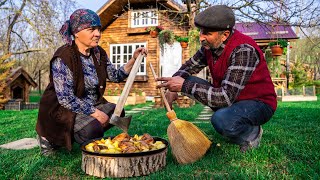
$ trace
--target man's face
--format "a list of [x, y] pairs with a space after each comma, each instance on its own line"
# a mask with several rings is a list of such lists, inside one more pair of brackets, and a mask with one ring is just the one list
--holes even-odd
[[98, 46], [98, 43], [100, 39], [101, 35], [100, 31], [100, 27], [92, 27], [81, 30], [77, 34], [76, 32], [77, 40], [84, 46], [90, 48]]
[[[207, 49], [216, 49], [220, 47], [222, 43], [226, 40], [229, 35], [230, 32], [228, 31], [224, 31], [223, 33], [220, 33], [216, 31], [208, 31], [204, 29], [200, 29], [200, 41], [202, 46]], [[227, 34], [225, 33], [227, 32]]]

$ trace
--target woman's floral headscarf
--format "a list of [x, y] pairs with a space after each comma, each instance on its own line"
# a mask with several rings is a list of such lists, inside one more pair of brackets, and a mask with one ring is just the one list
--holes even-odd
[[78, 32], [84, 29], [92, 27], [97, 26], [101, 27], [100, 19], [98, 15], [93, 11], [88, 9], [79, 9], [75, 11], [74, 11], [70, 17], [70, 19], [65, 22], [61, 28], [59, 32], [62, 36], [63, 40], [70, 45], [72, 44], [72, 36]]

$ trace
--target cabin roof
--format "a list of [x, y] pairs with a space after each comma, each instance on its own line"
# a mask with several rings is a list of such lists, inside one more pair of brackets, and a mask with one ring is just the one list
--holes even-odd
[[7, 78], [7, 82], [6, 82], [8, 86], [18, 78], [18, 77], [22, 76], [27, 80], [25, 81], [34, 87], [37, 87], [37, 84], [25, 70], [20, 66], [15, 69], [12, 69], [10, 74]]
[[180, 11], [184, 9], [184, 7], [175, 1], [173, 0], [129, 0], [131, 1], [125, 0], [108, 0], [101, 8], [97, 10], [97, 14], [99, 15], [101, 21], [102, 29], [104, 29], [109, 25], [115, 20], [117, 16], [121, 15], [122, 13], [130, 8], [130, 5], [135, 4], [142, 5], [140, 6], [147, 4], [152, 4], [156, 5], [156, 3], [160, 3], [173, 10]]
[[297, 39], [299, 38], [292, 29], [290, 25], [279, 25], [275, 23], [271, 23], [265, 24], [254, 22], [247, 22], [243, 23], [236, 23], [235, 27], [236, 29], [244, 34], [249, 36], [255, 40], [263, 40], [282, 39]]

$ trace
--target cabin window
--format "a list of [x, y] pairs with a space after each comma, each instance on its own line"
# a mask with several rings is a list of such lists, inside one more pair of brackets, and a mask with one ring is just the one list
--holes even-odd
[[157, 10], [155, 9], [149, 9], [147, 10], [135, 10], [131, 12], [131, 27], [140, 27], [153, 26], [157, 26], [158, 24], [158, 17]]
[[[110, 47], [110, 60], [118, 70], [121, 66], [125, 64], [131, 59], [134, 52], [137, 48], [142, 47], [146, 47], [146, 43], [132, 43], [128, 44], [111, 44]], [[146, 58], [144, 58], [142, 62], [138, 71], [137, 75], [146, 75]]]

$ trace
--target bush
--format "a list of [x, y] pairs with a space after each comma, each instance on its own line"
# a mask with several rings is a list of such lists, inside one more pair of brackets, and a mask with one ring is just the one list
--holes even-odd
[[284, 39], [278, 39], [277, 41], [269, 42], [269, 47], [271, 47], [275, 45], [280, 45], [281, 48], [286, 48], [288, 45], [288, 41]]
[[306, 73], [305, 69], [301, 63], [297, 62], [294, 66], [291, 72], [294, 78], [293, 87], [297, 87], [305, 85], [308, 81], [307, 76], [307, 71]]
[[155, 31], [161, 32], [163, 29], [163, 27], [161, 26], [150, 26], [152, 27], [147, 27], [145, 28], [146, 32]]
[[188, 42], [189, 41], [189, 37], [176, 36], [175, 39], [179, 42]]

